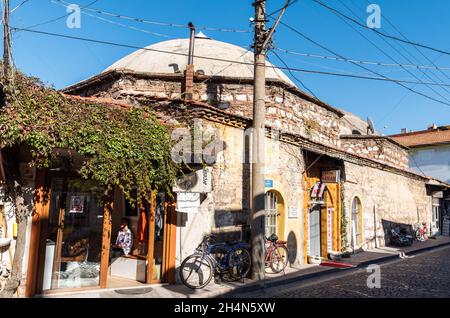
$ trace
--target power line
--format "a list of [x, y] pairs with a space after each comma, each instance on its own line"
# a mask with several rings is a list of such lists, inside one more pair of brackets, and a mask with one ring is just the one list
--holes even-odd
[[[66, 35], [47, 32], [20, 28], [15, 27], [11, 27], [11, 30], [28, 32], [33, 33], [70, 39], [114, 46], [154, 52], [182, 56], [188, 56], [188, 54], [184, 53], [154, 49], [146, 47], [141, 47], [133, 45], [123, 44], [114, 42], [98, 40]], [[438, 84], [425, 82], [425, 83], [413, 81], [389, 78], [383, 75], [378, 75], [382, 77], [376, 77], [362, 76], [349, 74], [328, 72], [286, 67], [277, 67], [278, 69], [296, 72], [324, 75], [329, 75], [343, 77], [390, 82], [412, 84], [422, 84], [450, 87], [450, 84]], [[194, 58], [210, 60], [222, 62], [253, 66], [254, 63], [230, 60], [226, 59], [202, 56], [194, 55]], [[371, 69], [366, 69], [374, 73]], [[266, 67], [271, 67], [270, 65], [266, 65]], [[421, 94], [419, 91], [415, 93]]]
[[25, 4], [31, 0], [23, 0], [22, 2], [10, 11], [10, 15], [11, 14]]
[[[352, 25], [341, 17], [337, 16], [341, 19], [350, 27], [373, 45], [381, 52], [386, 56], [392, 60], [393, 62], [398, 63], [395, 59], [388, 54], [374, 43], [371, 41], [363, 34]], [[401, 52], [387, 40], [383, 37], [377, 33], [375, 34], [396, 52], [410, 63], [412, 64], [413, 62]], [[436, 90], [434, 88], [427, 85], [428, 88], [433, 92], [450, 103], [449, 99], [441, 94]], [[342, 1], [338, 0], [340, 3], [356, 17], [358, 17], [358, 15]], [[402, 69], [419, 81], [423, 81], [409, 70], [409, 69], [402, 67]], [[432, 82], [437, 82], [433, 79], [427, 73], [420, 69], [418, 70]], [[449, 93], [448, 89], [441, 87], [446, 93]]]
[[[138, 18], [120, 14], [110, 12], [93, 8], [83, 7], [82, 10], [85, 11], [89, 11], [104, 15], [136, 22], [149, 24], [168, 27], [185, 28], [190, 28], [186, 25], [173, 23], [169, 23]], [[215, 28], [203, 26], [196, 26], [196, 29], [200, 30], [209, 31], [231, 32], [238, 33], [249, 33], [252, 31], [246, 30], [235, 29], [225, 28]], [[55, 0], [52, 2], [59, 2], [67, 5], [68, 3], [64, 1], [60, 0]]]
[[286, 9], [291, 6], [298, 2], [300, 0], [295, 0], [293, 1], [286, 6], [284, 8], [284, 6], [281, 8], [267, 15], [270, 16], [268, 17], [275, 15], [275, 14], [280, 12], [285, 9]]
[[339, 61], [349, 62], [354, 63], [371, 65], [375, 66], [394, 67], [402, 67], [416, 69], [422, 69], [443, 70], [450, 71], [450, 67], [427, 66], [427, 65], [403, 64], [392, 63], [388, 63], [373, 61], [368, 61], [335, 57], [336, 56], [327, 56], [316, 54], [306, 53], [293, 51], [280, 48], [274, 48], [277, 50], [286, 53], [299, 56], [315, 58], [328, 60]]
[[407, 40], [402, 39], [392, 35], [387, 34], [377, 30], [378, 29], [373, 29], [362, 23], [346, 15], [338, 10], [327, 5], [317, 0], [312, 0], [315, 2], [331, 11], [332, 11], [338, 14], [346, 19], [351, 21], [361, 27], [372, 30], [372, 31], [377, 33], [384, 37], [388, 38], [408, 44], [414, 46], [423, 48], [447, 55], [450, 55], [450, 52], [440, 49], [434, 48], [430, 46]]
[[[98, 19], [102, 21], [122, 27], [130, 29], [135, 31], [139, 31], [148, 34], [158, 37], [169, 38], [171, 37], [165, 34], [157, 33], [143, 29], [113, 21], [108, 19], [88, 13], [83, 10], [81, 10], [82, 13], [88, 16]], [[63, 1], [52, 1], [52, 2], [68, 8], [68, 6], [64, 4], [63, 5]]]
[[[288, 70], [292, 77], [300, 83], [309, 93], [317, 99], [318, 99], [316, 95], [316, 94], [313, 93], [312, 90], [307, 87], [302, 80], [295, 76], [292, 71]], [[272, 51], [273, 53], [280, 61], [287, 69], [288, 67], [288, 66], [282, 58], [274, 51]]]
[[[336, 16], [339, 18], [346, 24], [362, 37], [392, 61], [398, 64], [398, 61], [363, 34], [362, 32], [357, 29], [351, 24], [339, 15]], [[406, 57], [388, 41], [384, 38], [377, 34], [381, 39], [395, 51], [409, 62], [413, 63]], [[426, 85], [428, 89], [429, 89], [434, 93], [438, 95], [442, 98], [448, 103], [450, 103], [450, 100], [444, 96], [435, 89], [429, 85]], [[421, 82], [423, 81], [408, 69], [402, 67], [402, 69], [419, 81]], [[356, 16], [357, 15], [340, 0], [337, 0], [341, 3], [352, 13]], [[423, 74], [427, 76], [432, 82], [436, 82], [433, 79], [421, 70], [420, 70]], [[337, 13], [332, 12], [335, 14]], [[441, 87], [443, 89], [445, 88]]]
[[[39, 23], [26, 27], [24, 28], [29, 29], [36, 28], [36, 27], [52, 23], [63, 19], [71, 15], [73, 13], [68, 13], [66, 14], [52, 19]], [[95, 0], [85, 6], [80, 7], [81, 9], [89, 7], [93, 5], [99, 1], [100, 0]]]
[[[382, 18], [387, 21], [389, 25], [395, 29], [405, 40], [410, 41], [388, 18], [385, 14], [381, 13]], [[414, 49], [430, 63], [434, 66], [436, 67], [436, 64], [418, 48], [415, 46], [414, 45]], [[450, 77], [439, 68], [437, 68], [441, 74], [448, 79], [450, 79]], [[367, 0], [365, 1], [369, 4], [371, 3]], [[436, 74], [435, 76], [440, 79]], [[416, 61], [418, 61], [417, 57], [416, 59], [415, 57]], [[404, 47], [400, 45], [400, 47], [402, 47], [403, 48]], [[410, 51], [405, 50], [407, 49], [404, 50], [408, 52]]]
[[[421, 92], [415, 90], [403, 84], [404, 81], [397, 80], [393, 80], [360, 64], [352, 63], [353, 64], [368, 71], [381, 77], [385, 80], [394, 82], [398, 85], [414, 93], [426, 98], [445, 105], [450, 107], [450, 104], [446, 102], [427, 95]], [[340, 58], [346, 58], [341, 55], [308, 37], [301, 32], [282, 21], [280, 23], [284, 26], [305, 39], [314, 44], [318, 46], [332, 54], [337, 56]], [[437, 84], [438, 86], [442, 84]]]

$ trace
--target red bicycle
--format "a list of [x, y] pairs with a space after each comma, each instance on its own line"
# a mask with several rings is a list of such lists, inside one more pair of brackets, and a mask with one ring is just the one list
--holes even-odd
[[416, 240], [420, 241], [422, 242], [427, 240], [428, 239], [427, 232], [427, 227], [425, 222], [423, 223], [422, 224], [422, 228], [419, 227], [421, 226], [418, 226], [415, 232], [415, 236]]
[[287, 241], [282, 241], [278, 240], [278, 236], [276, 234], [272, 234], [269, 238], [266, 238], [266, 247], [265, 266], [270, 268], [275, 273], [279, 273], [283, 271], [286, 267], [288, 263], [288, 256], [289, 252], [286, 246]]

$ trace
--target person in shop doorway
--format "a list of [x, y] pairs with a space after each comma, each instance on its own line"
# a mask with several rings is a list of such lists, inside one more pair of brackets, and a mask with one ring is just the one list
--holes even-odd
[[111, 245], [110, 256], [110, 262], [114, 258], [129, 254], [131, 250], [132, 240], [132, 234], [129, 228], [129, 220], [124, 217], [121, 221], [121, 225], [117, 237], [115, 244]]

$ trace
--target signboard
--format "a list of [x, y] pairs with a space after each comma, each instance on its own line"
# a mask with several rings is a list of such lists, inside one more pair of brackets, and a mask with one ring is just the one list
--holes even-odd
[[177, 203], [176, 208], [177, 212], [188, 213], [193, 213], [198, 212], [198, 210], [200, 206], [200, 193], [195, 193], [179, 192], [181, 193], [177, 193]]
[[307, 245], [307, 255], [310, 255], [310, 210], [308, 210], [306, 216], [306, 227]]
[[69, 213], [72, 214], [80, 214], [84, 213], [85, 199], [85, 197], [80, 195], [73, 195], [70, 200], [70, 206]]
[[321, 182], [326, 183], [339, 183], [340, 181], [340, 170], [329, 170], [325, 171], [322, 171], [321, 174]]
[[265, 187], [268, 188], [273, 188], [273, 180], [265, 180]]
[[328, 252], [332, 252], [332, 213], [334, 209], [332, 208], [328, 208], [327, 211], [327, 248]]
[[287, 217], [292, 218], [299, 218], [299, 211], [298, 207], [289, 207], [289, 216]]

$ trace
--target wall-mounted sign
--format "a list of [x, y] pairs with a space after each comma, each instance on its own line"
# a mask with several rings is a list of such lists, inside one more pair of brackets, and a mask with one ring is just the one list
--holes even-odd
[[84, 213], [85, 200], [85, 196], [75, 195], [71, 197], [70, 202], [70, 206], [69, 213], [72, 214], [80, 214]]
[[325, 170], [321, 172], [321, 182], [326, 183], [339, 183], [340, 181], [340, 170]]
[[334, 209], [332, 208], [328, 208], [327, 211], [327, 248], [328, 252], [331, 252], [332, 250], [332, 213]]
[[188, 213], [193, 213], [198, 212], [198, 210], [200, 206], [200, 193], [187, 193], [179, 192], [181, 193], [177, 193], [177, 203], [176, 208], [177, 212]]
[[289, 216], [287, 217], [292, 218], [299, 218], [299, 211], [298, 207], [289, 207]]
[[270, 180], [266, 179], [265, 182], [265, 187], [268, 188], [273, 188], [273, 180]]

